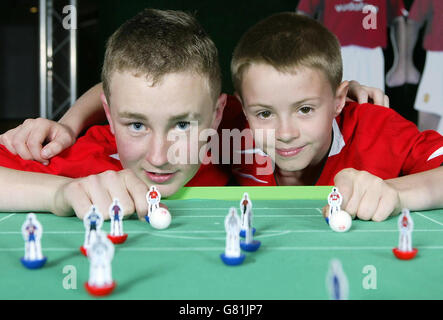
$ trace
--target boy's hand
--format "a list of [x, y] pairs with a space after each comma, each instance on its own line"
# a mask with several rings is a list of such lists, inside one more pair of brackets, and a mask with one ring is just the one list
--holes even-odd
[[349, 83], [348, 98], [358, 102], [359, 104], [366, 103], [370, 103], [382, 106], [389, 107], [389, 99], [387, 95], [385, 95], [383, 91], [377, 88], [370, 87], [362, 85], [358, 82], [354, 80], [348, 82]]
[[[401, 210], [401, 205], [398, 191], [389, 185], [382, 179], [365, 171], [361, 171], [350, 168], [338, 172], [334, 179], [334, 185], [337, 187], [343, 198], [341, 208], [350, 214], [353, 218], [357, 217], [363, 220], [383, 221], [390, 216], [398, 214]], [[328, 206], [323, 207], [323, 216], [328, 212]]]
[[[35, 160], [44, 164], [49, 164], [48, 160], [73, 144], [77, 138], [74, 133], [69, 127], [54, 121], [42, 118], [28, 119], [22, 124], [15, 128], [8, 131], [0, 136], [0, 144], [2, 144], [12, 153], [17, 155], [26, 160]], [[47, 145], [43, 146], [46, 141]]]
[[148, 211], [148, 206], [146, 197], [149, 187], [141, 180], [129, 169], [119, 171], [107, 171], [97, 175], [93, 175], [83, 178], [74, 179], [62, 186], [57, 192], [55, 197], [53, 213], [60, 215], [67, 215], [72, 214], [72, 210], [81, 220], [89, 211], [93, 203], [98, 209], [105, 219], [109, 219], [109, 208], [114, 198], [118, 198], [122, 207], [124, 216], [130, 216], [136, 211], [140, 219], [144, 219]]

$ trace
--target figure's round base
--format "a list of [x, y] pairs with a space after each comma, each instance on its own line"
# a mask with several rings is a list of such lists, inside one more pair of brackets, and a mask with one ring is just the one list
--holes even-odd
[[413, 259], [416, 255], [419, 249], [413, 248], [412, 251], [402, 251], [397, 248], [394, 248], [392, 251], [397, 258], [403, 260], [409, 260]]
[[114, 244], [121, 244], [125, 242], [128, 236], [128, 234], [124, 234], [121, 236], [113, 236], [109, 234], [107, 236], [110, 241]]
[[149, 224], [150, 222], [148, 215], [147, 216], [146, 214], [145, 219]]
[[227, 265], [234, 266], [242, 264], [245, 259], [246, 256], [244, 254], [240, 254], [240, 256], [238, 257], [227, 257], [224, 252], [220, 256], [221, 260]]
[[85, 256], [87, 257], [87, 249], [83, 246], [80, 247], [80, 252]]
[[[240, 237], [246, 237], [246, 230], [242, 229], [240, 232]], [[256, 232], [256, 228], [253, 227], [252, 229], [252, 233], [254, 236]]]
[[38, 269], [44, 266], [47, 260], [46, 256], [45, 258], [44, 256], [43, 259], [35, 260], [26, 260], [23, 258], [20, 259], [20, 260], [23, 265], [24, 266], [29, 269]]
[[93, 295], [94, 296], [104, 296], [108, 295], [112, 293], [116, 286], [115, 280], [111, 285], [96, 287], [98, 286], [91, 286], [87, 281], [84, 285], [89, 294]]
[[245, 243], [245, 241], [241, 240], [240, 245], [241, 249], [242, 249], [249, 252], [253, 252], [259, 249], [261, 242], [256, 240], [255, 240], [250, 243]]

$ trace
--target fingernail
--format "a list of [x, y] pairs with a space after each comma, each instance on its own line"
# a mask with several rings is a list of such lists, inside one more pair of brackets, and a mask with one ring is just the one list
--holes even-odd
[[52, 157], [51, 156], [51, 154], [49, 150], [47, 149], [43, 149], [42, 152], [42, 156], [46, 158]]
[[43, 165], [47, 166], [49, 163], [49, 161], [45, 161], [44, 160]]

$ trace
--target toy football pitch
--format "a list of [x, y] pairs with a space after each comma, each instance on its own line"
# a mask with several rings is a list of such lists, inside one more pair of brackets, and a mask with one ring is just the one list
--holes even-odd
[[[331, 231], [321, 213], [332, 187], [282, 187], [260, 188], [225, 187], [221, 188], [189, 188], [172, 199], [161, 199], [167, 205], [172, 216], [172, 221], [168, 228], [163, 230], [154, 229], [149, 223], [133, 218], [124, 220], [124, 232], [129, 235], [124, 244], [116, 245], [112, 265], [112, 277], [118, 284], [112, 294], [101, 299], [151, 299], [155, 300], [194, 299], [250, 299], [283, 300], [306, 299], [330, 299], [326, 281], [331, 261], [339, 260], [347, 281], [349, 299], [443, 299], [443, 210], [413, 212], [409, 213], [414, 222], [413, 247], [419, 250], [414, 259], [405, 261], [395, 257], [392, 250], [399, 245], [398, 218], [392, 217], [381, 223], [353, 220], [351, 229], [343, 233]], [[23, 213], [0, 213], [0, 260], [2, 264], [0, 299], [95, 299], [84, 290], [83, 283], [88, 280], [89, 260], [80, 253], [79, 247], [84, 241], [84, 225], [77, 217], [64, 218], [48, 214], [36, 214], [44, 230], [40, 245], [47, 261], [43, 267], [32, 271], [19, 263], [25, 249], [21, 229], [26, 217]], [[223, 263], [219, 255], [225, 251], [226, 238], [225, 219], [232, 206], [240, 213], [239, 202], [247, 191], [252, 202], [254, 238], [262, 244], [255, 252], [241, 251], [246, 257], [240, 265], [230, 266]], [[110, 231], [110, 221], [104, 221], [102, 230]]]

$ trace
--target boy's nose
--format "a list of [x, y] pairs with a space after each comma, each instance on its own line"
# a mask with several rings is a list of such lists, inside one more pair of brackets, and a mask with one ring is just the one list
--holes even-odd
[[168, 156], [167, 158], [168, 144], [166, 138], [158, 135], [153, 135], [152, 139], [149, 142], [148, 151], [146, 156], [146, 160], [153, 166], [160, 168], [168, 164]]
[[285, 119], [281, 119], [279, 122], [278, 128], [276, 130], [276, 139], [283, 142], [289, 142], [299, 137], [300, 135], [300, 131], [297, 125], [289, 118]]

